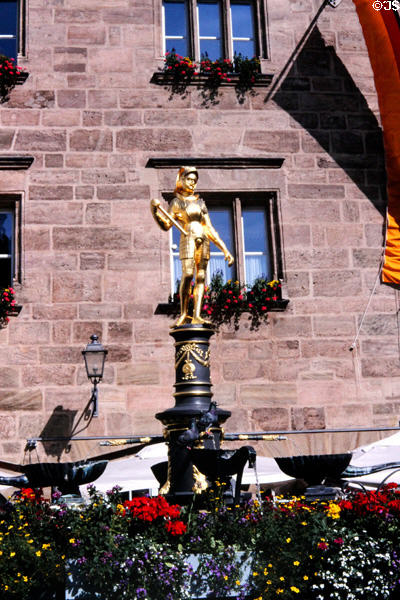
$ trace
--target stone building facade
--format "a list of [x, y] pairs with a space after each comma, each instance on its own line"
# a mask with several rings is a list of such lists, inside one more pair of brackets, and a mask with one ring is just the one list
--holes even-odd
[[[0, 331], [0, 459], [21, 461], [26, 439], [41, 435], [114, 435], [158, 433], [161, 427], [153, 415], [173, 404], [173, 343], [168, 333], [171, 320], [155, 309], [171, 294], [170, 237], [156, 227], [149, 210], [149, 201], [173, 190], [177, 170], [171, 159], [208, 158], [211, 162], [200, 169], [199, 191], [207, 196], [263, 194], [275, 197], [283, 294], [290, 301], [285, 312], [270, 312], [269, 323], [252, 332], [245, 315], [237, 332], [225, 325], [212, 340], [212, 377], [215, 400], [234, 414], [227, 424], [228, 431], [273, 430], [397, 424], [400, 411], [400, 377], [396, 291], [376, 284], [384, 239], [385, 183], [381, 129], [372, 72], [352, 0], [343, 0], [336, 9], [318, 0], [267, 0], [260, 2], [267, 18], [259, 22], [265, 50], [262, 65], [264, 84], [238, 98], [233, 85], [223, 85], [214, 99], [194, 84], [180, 94], [153, 78], [163, 65], [162, 0], [25, 0], [25, 43], [18, 61], [30, 75], [0, 107], [0, 206], [15, 206], [19, 254], [16, 258], [14, 287], [22, 312]], [[80, 352], [95, 332], [109, 351], [104, 380], [100, 385], [99, 418], [86, 422], [81, 415], [91, 393]], [[23, 156], [35, 159], [29, 168], [12, 168], [2, 158]], [[98, 445], [89, 442], [73, 448], [72, 455], [91, 454]], [[349, 351], [369, 300], [368, 308], [354, 351]], [[49, 458], [65, 458], [64, 449], [46, 448]], [[255, 165], [253, 159], [269, 158], [276, 168]], [[220, 161], [225, 158], [241, 159], [239, 164]]]

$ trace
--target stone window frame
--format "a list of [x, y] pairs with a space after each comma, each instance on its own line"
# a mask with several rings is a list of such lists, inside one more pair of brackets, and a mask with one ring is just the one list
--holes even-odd
[[[243, 285], [246, 281], [245, 272], [245, 257], [243, 245], [242, 216], [242, 206], [252, 206], [261, 207], [265, 209], [267, 227], [266, 234], [270, 260], [271, 279], [283, 280], [282, 232], [281, 227], [279, 194], [277, 190], [267, 189], [254, 191], [205, 191], [198, 190], [199, 195], [204, 199], [208, 208], [231, 207], [234, 246], [231, 250], [235, 257], [235, 276]], [[170, 270], [171, 294], [173, 295], [176, 290], [175, 274], [173, 270], [173, 259], [172, 234], [170, 234]], [[166, 202], [170, 202], [174, 195], [170, 192], [163, 192], [162, 196]]]
[[13, 244], [12, 267], [11, 279], [8, 284], [8, 285], [12, 286], [15, 282], [22, 283], [22, 207], [23, 193], [0, 193], [0, 212], [5, 211], [12, 211], [14, 219], [13, 236]]
[[[254, 30], [257, 56], [261, 59], [265, 59], [269, 58], [268, 36], [268, 22], [266, 0], [252, 0], [254, 8]], [[190, 55], [193, 60], [199, 62], [200, 60], [198, 38], [197, 5], [197, 0], [185, 0], [187, 4], [189, 43]], [[222, 42], [223, 52], [223, 58], [232, 60], [232, 36], [230, 18], [230, 0], [218, 0], [221, 4]], [[165, 53], [164, 25], [162, 17], [162, 8], [163, 0], [161, 0], [160, 5], [161, 55]]]

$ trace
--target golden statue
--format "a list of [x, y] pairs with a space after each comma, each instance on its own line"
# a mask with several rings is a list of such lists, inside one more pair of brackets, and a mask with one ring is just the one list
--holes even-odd
[[[154, 218], [159, 226], [167, 232], [174, 224], [181, 232], [179, 251], [179, 255], [182, 265], [182, 276], [179, 289], [181, 314], [175, 325], [179, 326], [189, 322], [193, 324], [210, 324], [200, 316], [205, 288], [205, 281], [207, 265], [210, 257], [210, 240], [222, 251], [229, 266], [233, 265], [234, 259], [212, 225], [206, 205], [199, 195], [194, 193], [198, 179], [198, 170], [194, 167], [181, 167], [177, 176], [174, 196], [167, 211], [162, 207], [159, 200], [151, 199], [151, 210]], [[195, 281], [193, 293], [194, 301], [193, 317], [188, 314], [189, 301], [191, 293], [191, 282], [195, 275]]]

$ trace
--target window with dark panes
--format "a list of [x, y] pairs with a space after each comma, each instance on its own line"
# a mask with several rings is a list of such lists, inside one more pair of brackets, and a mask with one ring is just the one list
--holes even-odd
[[[232, 268], [228, 266], [221, 251], [214, 244], [210, 244], [210, 259], [207, 272], [208, 283], [217, 270], [222, 272], [224, 280], [237, 279], [241, 282], [251, 286], [257, 277], [263, 277], [269, 280], [282, 278], [282, 274], [280, 254], [280, 238], [276, 194], [272, 192], [260, 192], [254, 193], [244, 192], [239, 194], [223, 193], [216, 195], [210, 193], [201, 195], [207, 205], [211, 221], [213, 225], [228, 248], [235, 258], [235, 262]], [[179, 231], [174, 227], [170, 231], [171, 239], [171, 290], [176, 292], [176, 282], [181, 278], [181, 265], [179, 257]], [[166, 200], [171, 200], [171, 195], [165, 195]]]
[[254, 56], [266, 57], [266, 19], [265, 0], [163, 0], [163, 11], [164, 52], [175, 50], [178, 54], [198, 60], [205, 56], [213, 60], [224, 58], [233, 59], [235, 54], [250, 58]]
[[190, 53], [188, 30], [188, 22], [187, 5], [185, 1], [165, 1], [163, 4], [163, 16], [165, 52], [170, 52], [174, 49], [176, 53], [187, 57]]
[[18, 54], [19, 44], [19, 4], [18, 0], [0, 0], [0, 54], [16, 59]]
[[197, 1], [198, 33], [199, 56], [207, 56], [212, 60], [220, 59], [223, 55], [222, 33], [221, 12], [220, 1], [211, 2], [203, 1]]
[[19, 197], [15, 199], [11, 197], [0, 197], [0, 288], [11, 286], [14, 280], [19, 278], [19, 242], [18, 238], [19, 218], [19, 207], [20, 201]]

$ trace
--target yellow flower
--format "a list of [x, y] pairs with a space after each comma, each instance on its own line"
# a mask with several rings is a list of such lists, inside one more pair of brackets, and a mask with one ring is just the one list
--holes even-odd
[[291, 586], [290, 590], [296, 593], [299, 593], [300, 589], [295, 586]]
[[333, 502], [330, 502], [327, 511], [327, 516], [333, 519], [339, 519], [341, 510], [339, 506]]
[[0, 551], [0, 556], [4, 554], [2, 553], [4, 552]]
[[253, 576], [255, 577], [258, 576], [258, 572], [253, 572]]
[[41, 555], [41, 551], [39, 550], [36, 552], [36, 556], [40, 557]]
[[69, 541], [69, 543], [74, 544], [75, 544], [75, 538], [70, 538]]
[[291, 538], [289, 536], [287, 539], [286, 537], [286, 542], [289, 543], [291, 542]]
[[298, 561], [294, 561], [293, 564], [295, 566], [297, 566], [301, 563]]
[[266, 566], [268, 566], [268, 568], [272, 568], [272, 564], [270, 563]]
[[27, 540], [28, 545], [29, 544], [32, 544], [33, 542], [33, 540]]
[[228, 576], [226, 575], [224, 575], [224, 580], [227, 580], [228, 578]]
[[284, 590], [280, 588], [279, 587], [276, 591], [276, 594], [280, 594], [284, 592]]
[[17, 574], [17, 577], [21, 577], [21, 573], [19, 571]]
[[10, 557], [14, 557], [16, 553], [14, 552], [10, 552]]
[[27, 576], [23, 576], [23, 581], [26, 582], [28, 581], [28, 577]]
[[43, 544], [42, 547], [42, 549], [46, 549], [50, 548], [51, 544], [49, 543], [45, 544]]
[[307, 575], [304, 575], [303, 578], [306, 582], [309, 578]]
[[235, 584], [236, 582], [236, 586], [237, 584], [239, 586], [241, 582], [239, 581], [241, 580], [236, 580]]
[[271, 580], [267, 580], [266, 584], [269, 585], [273, 584], [272, 583]]
[[284, 581], [286, 579], [282, 576], [278, 579], [280, 579], [280, 581]]
[[306, 526], [307, 524], [307, 522], [303, 521], [301, 524], [301, 525]]

